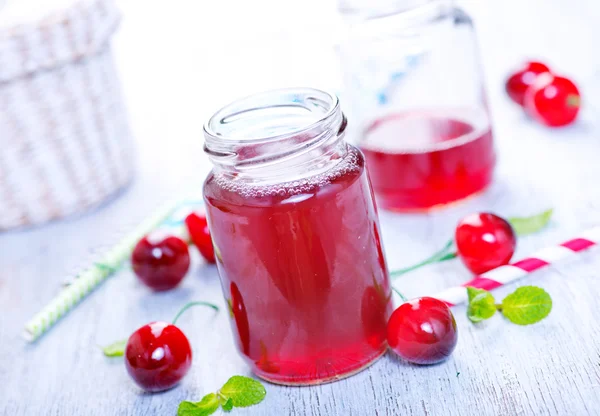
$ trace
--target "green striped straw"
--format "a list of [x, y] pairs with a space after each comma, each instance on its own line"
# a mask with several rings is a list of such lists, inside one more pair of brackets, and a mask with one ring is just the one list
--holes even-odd
[[174, 217], [176, 213], [182, 214], [180, 210], [187, 205], [191, 207], [184, 210], [188, 213], [192, 210], [191, 206], [197, 206], [198, 202], [189, 202], [180, 200], [174, 203], [167, 204], [139, 225], [136, 229], [126, 236], [102, 256], [100, 260], [86, 269], [66, 287], [45, 307], [26, 324], [23, 336], [29, 342], [33, 342], [55, 325], [58, 321], [76, 306], [82, 300], [122, 266], [129, 258], [133, 249], [139, 240], [158, 226], [163, 225], [167, 228], [175, 227], [179, 230], [179, 234], [183, 234], [182, 221]]

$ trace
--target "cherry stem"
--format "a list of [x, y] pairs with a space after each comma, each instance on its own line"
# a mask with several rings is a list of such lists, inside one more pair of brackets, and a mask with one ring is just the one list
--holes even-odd
[[447, 254], [438, 259], [437, 258], [437, 262], [441, 262], [453, 259], [457, 257], [457, 252], [451, 252]]
[[194, 302], [190, 302], [183, 306], [181, 310], [180, 310], [172, 321], [173, 325], [175, 325], [180, 316], [188, 309], [194, 306], [203, 305], [203, 306], [207, 306], [213, 309], [218, 312], [219, 311], [219, 307], [211, 303], [200, 301], [196, 301]]
[[391, 289], [396, 293], [397, 293], [402, 300], [403, 302], [407, 302], [408, 300], [400, 291], [392, 286], [391, 285]]
[[581, 99], [579, 95], [573, 94], [569, 94], [566, 101], [568, 107], [579, 107], [581, 104]]
[[458, 255], [452, 251], [453, 240], [451, 238], [442, 249], [434, 254], [428, 258], [418, 263], [413, 265], [406, 268], [396, 270], [391, 272], [390, 275], [393, 279], [394, 278], [429, 264], [449, 260], [456, 257]]

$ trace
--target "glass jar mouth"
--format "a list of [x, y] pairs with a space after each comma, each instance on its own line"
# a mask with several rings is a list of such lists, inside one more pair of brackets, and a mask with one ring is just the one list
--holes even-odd
[[267, 91], [250, 95], [226, 105], [215, 113], [204, 125], [205, 146], [209, 152], [215, 142], [223, 143], [256, 144], [279, 141], [291, 135], [298, 135], [311, 130], [327, 121], [340, 112], [339, 100], [335, 94], [311, 88], [287, 88]]
[[331, 93], [311, 88], [290, 88], [273, 90], [248, 96], [232, 103], [217, 111], [204, 125], [205, 144], [204, 149], [217, 171], [226, 172], [231, 175], [247, 174], [251, 176], [276, 177], [275, 171], [296, 170], [306, 169], [338, 151], [346, 126], [346, 122], [337, 96]]

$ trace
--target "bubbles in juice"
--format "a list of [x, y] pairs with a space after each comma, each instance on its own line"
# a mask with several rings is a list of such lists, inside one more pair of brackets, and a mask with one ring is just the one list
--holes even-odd
[[220, 255], [218, 266], [224, 293], [231, 308], [231, 322], [238, 348], [257, 375], [271, 381], [286, 384], [312, 384], [339, 378], [360, 370], [386, 351], [385, 328], [391, 309], [391, 294], [381, 242], [377, 215], [375, 210], [362, 156], [356, 149], [352, 149], [330, 172], [275, 186], [249, 186], [218, 175], [209, 175], [204, 188], [212, 237]]
[[495, 153], [489, 120], [486, 115], [464, 110], [446, 111], [409, 112], [390, 115], [376, 121], [367, 129], [359, 146], [365, 155], [372, 184], [381, 206], [387, 209], [405, 211], [427, 209], [462, 199], [481, 191], [491, 182], [495, 163]]

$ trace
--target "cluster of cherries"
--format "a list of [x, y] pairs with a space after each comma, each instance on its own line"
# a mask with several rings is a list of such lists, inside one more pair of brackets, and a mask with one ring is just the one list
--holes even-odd
[[[429, 297], [422, 297], [404, 303], [392, 313], [387, 326], [387, 338], [390, 348], [403, 359], [416, 364], [433, 364], [445, 360], [453, 351], [457, 342], [457, 326], [450, 308], [442, 301]], [[467, 268], [475, 274], [481, 274], [508, 263], [516, 249], [516, 234], [508, 221], [496, 215], [488, 213], [475, 213], [463, 218], [456, 227], [454, 241], [458, 256]]]
[[534, 119], [550, 127], [558, 127], [568, 125], [576, 119], [581, 103], [581, 97], [578, 89], [574, 83], [567, 78], [553, 74], [547, 65], [540, 62], [531, 61], [526, 63], [521, 69], [511, 75], [506, 82], [505, 89], [511, 99], [522, 107]]
[[[138, 329], [129, 337], [124, 352], [126, 369], [133, 380], [143, 389], [150, 392], [156, 392], [166, 390], [177, 384], [185, 375], [191, 366], [192, 356], [190, 344], [184, 333], [175, 324], [159, 321], [147, 324]], [[152, 233], [139, 241], [133, 251], [131, 258], [132, 268], [137, 277], [146, 285], [156, 291], [170, 290], [177, 286], [187, 274], [190, 266], [190, 257], [188, 244], [178, 236]], [[207, 263], [215, 263], [215, 254], [208, 227], [206, 217], [197, 213], [191, 213], [186, 217], [185, 222], [191, 240]]]

